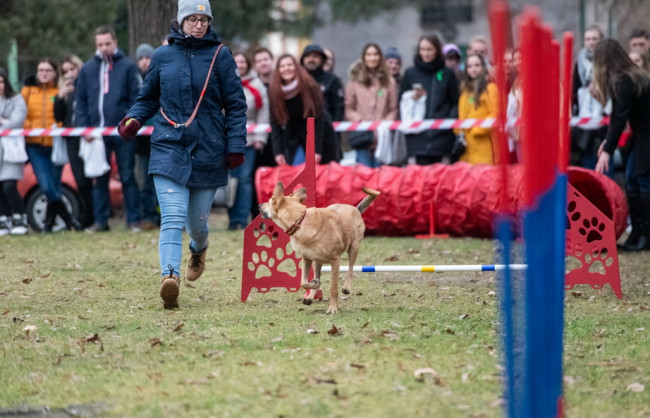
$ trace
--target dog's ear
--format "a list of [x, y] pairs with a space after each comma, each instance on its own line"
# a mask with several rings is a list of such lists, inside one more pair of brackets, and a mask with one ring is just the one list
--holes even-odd
[[283, 197], [284, 195], [284, 187], [282, 183], [283, 182], [278, 182], [275, 187], [273, 194], [274, 197], [279, 198]]
[[307, 196], [307, 193], [306, 188], [303, 187], [303, 188], [296, 190], [289, 196], [298, 199], [299, 202], [302, 203], [306, 200]]

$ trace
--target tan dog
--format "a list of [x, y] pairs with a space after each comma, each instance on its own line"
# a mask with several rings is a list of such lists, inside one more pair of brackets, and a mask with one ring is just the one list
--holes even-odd
[[[381, 192], [366, 188], [361, 189], [368, 195], [356, 207], [345, 204], [334, 204], [324, 208], [307, 208], [303, 203], [307, 196], [305, 188], [301, 188], [288, 196], [284, 196], [284, 185], [278, 182], [269, 201], [260, 205], [260, 210], [264, 218], [270, 218], [290, 236], [291, 245], [298, 256], [303, 257], [303, 265], [301, 281], [301, 288], [310, 289], [309, 295], [302, 300], [304, 304], [310, 305], [320, 285], [321, 268], [323, 264], [331, 264], [331, 276], [330, 301], [327, 313], [336, 313], [338, 309], [338, 285], [340, 257], [347, 250], [349, 259], [349, 268], [343, 288], [343, 294], [350, 294], [353, 276], [352, 268], [355, 262], [366, 229], [361, 214]], [[313, 261], [314, 267], [314, 279], [310, 282], [307, 278]]]

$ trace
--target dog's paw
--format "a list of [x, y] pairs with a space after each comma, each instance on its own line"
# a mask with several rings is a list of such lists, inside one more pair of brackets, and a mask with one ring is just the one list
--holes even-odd
[[305, 298], [304, 297], [302, 301], [303, 303], [303, 304], [307, 305], [311, 305], [313, 301], [312, 299]]
[[302, 288], [307, 289], [319, 289], [321, 284], [320, 280], [315, 278], [316, 279], [314, 279], [307, 283], [302, 285]]
[[350, 290], [346, 288], [343, 288], [342, 291], [344, 294], [348, 295], [350, 294]]
[[338, 313], [338, 306], [334, 306], [330, 305], [327, 311], [327, 314], [334, 314]]

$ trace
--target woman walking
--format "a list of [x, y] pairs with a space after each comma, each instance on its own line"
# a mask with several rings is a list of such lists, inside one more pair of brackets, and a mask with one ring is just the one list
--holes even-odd
[[611, 157], [617, 146], [619, 139], [628, 122], [633, 133], [628, 142], [630, 143], [626, 171], [626, 192], [632, 226], [632, 231], [623, 247], [630, 251], [638, 251], [650, 248], [650, 119], [647, 114], [650, 107], [650, 74], [635, 64], [617, 41], [612, 39], [604, 39], [597, 44], [594, 51], [594, 79], [597, 89], [596, 94], [603, 105], [609, 96], [612, 100], [613, 106], [606, 138], [599, 148], [598, 159], [595, 170], [600, 173], [608, 172]]
[[180, 269], [182, 254], [182, 232], [184, 227], [190, 237], [190, 258], [187, 264], [185, 278], [190, 281], [197, 280], [204, 272], [209, 233], [208, 219], [216, 189], [227, 184], [228, 172], [244, 163], [246, 140], [246, 102], [236, 65], [229, 49], [223, 46], [221, 39], [211, 26], [213, 18], [209, 1], [203, 0], [179, 0], [177, 20], [173, 22], [167, 45], [156, 49], [151, 59], [151, 63], [137, 99], [119, 125], [118, 129], [123, 138], [132, 139], [147, 120], [154, 116], [154, 129], [151, 139], [149, 174], [153, 176], [161, 212], [159, 251], [162, 282], [160, 293], [165, 309], [177, 308], [180, 285]]

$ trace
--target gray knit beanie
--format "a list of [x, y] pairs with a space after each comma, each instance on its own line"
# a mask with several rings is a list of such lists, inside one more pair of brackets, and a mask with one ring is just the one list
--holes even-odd
[[144, 43], [138, 46], [136, 50], [136, 60], [140, 60], [140, 58], [145, 57], [152, 57], [154, 50], [154, 49], [151, 45]]
[[211, 20], [213, 20], [210, 4], [208, 0], [178, 0], [178, 9], [177, 20], [180, 25], [182, 25], [183, 20], [189, 16], [194, 15], [203, 15], [207, 16]]

